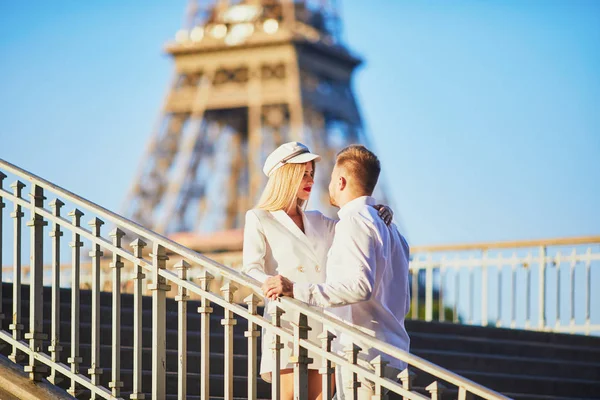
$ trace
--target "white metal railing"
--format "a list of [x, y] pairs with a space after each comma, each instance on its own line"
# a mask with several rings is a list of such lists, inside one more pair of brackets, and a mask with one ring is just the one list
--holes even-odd
[[[384, 398], [383, 387], [408, 399], [424, 399], [423, 391], [429, 391], [431, 398], [437, 398], [439, 383], [456, 388], [459, 400], [475, 395], [488, 399], [502, 399], [506, 397], [447, 370], [372, 337], [293, 299], [282, 298], [270, 320], [257, 314], [257, 306], [261, 298], [253, 293], [245, 299], [246, 307], [233, 302], [233, 292], [242, 287], [261, 293], [257, 282], [230, 268], [226, 267], [5, 161], [0, 159], [0, 212], [5, 199], [13, 203], [13, 289], [14, 293], [11, 332], [0, 331], [0, 339], [12, 347], [11, 359], [18, 362], [22, 354], [29, 357], [25, 369], [33, 380], [39, 380], [50, 372], [49, 379], [54, 383], [60, 374], [70, 381], [69, 393], [76, 395], [83, 390], [89, 391], [92, 398], [116, 399], [121, 397], [120, 351], [121, 271], [126, 263], [134, 267], [133, 376], [131, 399], [143, 398], [143, 390], [150, 391], [153, 399], [164, 399], [166, 392], [166, 292], [172, 288], [177, 289], [178, 315], [178, 398], [186, 398], [187, 333], [186, 318], [186, 302], [193, 293], [202, 300], [197, 312], [201, 315], [201, 372], [200, 376], [201, 398], [208, 399], [210, 391], [210, 330], [212, 303], [224, 308], [225, 314], [222, 320], [225, 342], [224, 394], [226, 399], [233, 397], [233, 328], [238, 317], [247, 320], [248, 356], [248, 398], [256, 398], [259, 327], [271, 332], [277, 338], [272, 355], [278, 359], [282, 343], [292, 343], [296, 362], [294, 369], [296, 398], [307, 398], [308, 350], [323, 357], [323, 383], [328, 387], [333, 372], [332, 363], [346, 366], [355, 373], [355, 379], [366, 378], [376, 383], [377, 398]], [[406, 362], [417, 374], [421, 371], [434, 377], [435, 382], [418, 392], [414, 390], [408, 369], [399, 375], [401, 383], [385, 378], [385, 363], [373, 359], [373, 369], [357, 364], [358, 346], [354, 345], [345, 358], [331, 351], [332, 333], [328, 328], [342, 333], [389, 356]], [[111, 379], [108, 389], [99, 385], [99, 378], [103, 370], [99, 369], [100, 342], [100, 269], [99, 260], [104, 250], [112, 253], [112, 336]], [[89, 371], [79, 371], [83, 361], [79, 351], [79, 282], [83, 241], [91, 244], [92, 274], [91, 358]], [[58, 361], [62, 343], [59, 328], [61, 238], [67, 230], [71, 235], [72, 263], [71, 284], [71, 353], [66, 365]], [[52, 308], [50, 345], [46, 352], [41, 346], [47, 335], [42, 329], [43, 226], [51, 222], [50, 232], [52, 251]], [[151, 281], [152, 301], [152, 388], [142, 388], [142, 314], [142, 283], [146, 277]], [[31, 230], [30, 243], [31, 251], [29, 329], [23, 338], [20, 289], [22, 239], [20, 230], [25, 208], [32, 218], [27, 224]], [[308, 340], [308, 317], [328, 327], [323, 333], [321, 344]], [[300, 317], [294, 329], [281, 328], [280, 319], [283, 312], [297, 312]], [[188, 279], [187, 272], [193, 264], [205, 268], [195, 283]], [[171, 271], [167, 267], [167, 251], [182, 258]], [[1, 185], [9, 173], [17, 179], [11, 193]], [[226, 282], [219, 292], [211, 291], [210, 282], [217, 276]], [[279, 374], [273, 373], [272, 398], [279, 398]], [[107, 240], [101, 229], [104, 222], [116, 225]], [[87, 230], [81, 223], [84, 213], [94, 216]], [[62, 209], [67, 203], [76, 207], [68, 213], [70, 221], [63, 216]], [[30, 202], [23, 197], [23, 190], [26, 186], [21, 180], [28, 183], [31, 195]], [[125, 232], [134, 238], [130, 250], [124, 244]], [[45, 196], [56, 197], [49, 203], [51, 210], [44, 207]], [[153, 251], [148, 257], [143, 249], [149, 246]], [[0, 233], [3, 221], [0, 213]]]
[[454, 322], [500, 327], [583, 334], [600, 333], [600, 315], [594, 314], [600, 311], [600, 302], [591, 300], [594, 294], [591, 290], [593, 279], [600, 281], [600, 276], [592, 275], [593, 270], [600, 272], [600, 236], [559, 239], [413, 247], [411, 264], [412, 292], [411, 318], [416, 319], [446, 321], [448, 317]]

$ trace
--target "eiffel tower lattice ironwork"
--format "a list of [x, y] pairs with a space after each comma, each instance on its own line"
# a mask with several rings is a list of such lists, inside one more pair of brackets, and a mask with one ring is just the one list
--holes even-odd
[[[317, 166], [315, 189], [308, 206], [326, 211], [330, 210], [327, 188], [329, 175], [337, 151], [349, 143], [368, 144], [351, 84], [353, 71], [362, 62], [341, 42], [341, 25], [336, 1], [251, 0], [241, 1], [190, 1], [184, 27], [166, 47], [175, 64], [174, 78], [165, 99], [157, 127], [150, 140], [125, 203], [125, 215], [142, 224], [161, 233], [181, 231], [210, 232], [241, 228], [245, 211], [254, 205], [266, 180], [261, 170], [266, 156], [279, 144], [294, 140], [303, 142], [325, 159]], [[379, 193], [380, 200], [385, 201], [383, 193]]]

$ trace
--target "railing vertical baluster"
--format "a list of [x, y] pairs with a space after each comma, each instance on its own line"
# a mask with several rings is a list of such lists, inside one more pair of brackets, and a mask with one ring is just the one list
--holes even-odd
[[166, 279], [160, 275], [160, 269], [166, 269], [166, 262], [168, 258], [166, 254], [166, 249], [161, 245], [154, 243], [152, 257], [153, 261], [152, 272], [152, 284], [148, 286], [152, 293], [152, 395], [152, 399], [163, 399], [166, 395], [166, 292], [170, 290], [170, 286], [166, 284]]
[[[22, 218], [24, 215], [20, 204], [14, 202], [14, 210], [10, 215], [14, 220], [14, 228], [13, 233], [14, 237], [13, 260], [13, 305], [12, 322], [9, 326], [14, 340], [21, 340], [21, 335], [24, 327], [21, 323], [21, 266], [22, 226]], [[26, 185], [18, 180], [11, 185], [15, 198], [22, 198], [22, 190]], [[18, 351], [16, 346], [13, 346], [9, 359], [16, 364], [24, 359], [24, 355]]]
[[298, 319], [298, 323], [293, 323], [294, 331], [294, 353], [290, 360], [294, 365], [294, 387], [295, 397], [298, 399], [306, 399], [308, 396], [308, 365], [314, 360], [308, 357], [308, 350], [300, 345], [300, 339], [308, 339], [308, 332], [312, 329], [308, 324], [308, 319], [306, 315], [300, 312]]
[[585, 303], [586, 303], [585, 326], [585, 331], [586, 335], [589, 335], [591, 331], [591, 318], [590, 320], [591, 312], [591, 262], [592, 250], [589, 246], [585, 254], [586, 257], [585, 264], [586, 271], [585, 275], [586, 283], [586, 298]]
[[[322, 362], [323, 364], [319, 371], [322, 376], [322, 392], [325, 394], [324, 399], [329, 400], [333, 397], [333, 392], [332, 377], [334, 376], [335, 370], [331, 361], [325, 357], [322, 357]], [[331, 345], [336, 336], [326, 328], [318, 337], [322, 343], [321, 348], [328, 353], [331, 353]]]
[[426, 261], [425, 284], [426, 289], [425, 298], [425, 320], [429, 322], [433, 320], [433, 271], [432, 254], [428, 253]]
[[[381, 355], [378, 355], [375, 359], [371, 361], [371, 365], [374, 367], [376, 375], [383, 378], [385, 377], [385, 371], [386, 365], [390, 362], [382, 360]], [[375, 386], [375, 392], [371, 399], [372, 400], [381, 400], [389, 398], [384, 392], [386, 389], [381, 386], [380, 384], [376, 383]]]
[[412, 307], [411, 305], [412, 313], [412, 319], [417, 320], [419, 317], [418, 313], [419, 303], [419, 294], [418, 296], [419, 281], [418, 283], [420, 269], [416, 268], [412, 268], [410, 269], [412, 288], [411, 292], [412, 300]]
[[[248, 381], [247, 399], [256, 399], [257, 395], [257, 379], [258, 375], [257, 370], [257, 361], [259, 357], [257, 348], [258, 338], [260, 335], [260, 330], [257, 324], [248, 321], [248, 329], [245, 333], [245, 335], [248, 339], [248, 371], [247, 375]], [[249, 315], [257, 315], [257, 306], [260, 300], [260, 297], [253, 293], [243, 300], [248, 306]]]
[[[69, 243], [72, 250], [72, 268], [71, 273], [72, 277], [71, 296], [71, 355], [67, 360], [71, 367], [71, 374], [79, 374], [79, 364], [83, 361], [79, 354], [79, 341], [80, 309], [80, 264], [81, 248], [83, 244], [80, 239], [80, 235], [73, 230], [73, 241]], [[68, 214], [72, 217], [72, 224], [76, 227], [80, 227], [81, 218], [84, 214], [80, 210], [75, 209]], [[75, 380], [71, 378], [71, 385], [68, 389], [67, 392], [76, 398], [79, 393]]]
[[[347, 361], [354, 365], [358, 365], [358, 354], [362, 349], [357, 344], [352, 344], [351, 346], [344, 348], [344, 353], [345, 351]], [[351, 385], [346, 387], [346, 389], [350, 390], [350, 400], [358, 400], [358, 390], [361, 386], [357, 373], [353, 371], [352, 374], [352, 381], [348, 383]], [[301, 398], [306, 398], [305, 396]]]
[[502, 327], [502, 290], [503, 284], [502, 286], [503, 276], [503, 258], [500, 253], [498, 256], [498, 275], [497, 279], [498, 283], [497, 304], [497, 314], [496, 327]]
[[444, 254], [441, 259], [439, 271], [440, 277], [439, 289], [438, 293], [439, 299], [439, 312], [438, 319], [441, 323], [445, 321], [445, 315], [444, 290], [445, 292], [444, 285], [447, 270], [445, 267], [446, 261], [446, 257]]
[[[280, 400], [281, 394], [281, 380], [280, 376], [281, 356], [281, 350], [283, 347], [280, 336], [274, 333], [272, 347], [274, 363], [272, 372], [271, 395], [271, 400]], [[281, 315], [285, 312], [275, 303], [269, 313], [271, 316], [271, 324], [276, 327], [281, 327]]]
[[516, 314], [517, 292], [516, 288], [517, 282], [516, 276], [517, 270], [517, 254], [513, 253], [512, 257], [511, 266], [511, 297], [510, 295], [511, 302], [511, 316], [510, 326], [513, 330], [516, 325]]
[[[135, 265], [133, 308], [134, 306], [133, 339], [133, 391], [129, 398], [132, 400], [145, 400], [145, 395], [142, 390], [142, 309], [143, 305], [142, 301], [143, 279], [146, 278], [139, 261]], [[131, 243], [134, 256], [141, 261], [143, 258], [143, 249], [148, 245], [142, 240], [138, 238]]]
[[[224, 328], [224, 397], [225, 400], [233, 400], [233, 328], [237, 323], [237, 319], [234, 318], [233, 312], [226, 308], [224, 311], [224, 318], [220, 321]], [[224, 299], [229, 303], [233, 303], [233, 295], [236, 290], [237, 292], [237, 287], [228, 281], [221, 289]]]
[[446, 388], [444, 385], [437, 381], [434, 381], [433, 383], [426, 387], [426, 390], [431, 393], [430, 394], [431, 400], [440, 400], [442, 399], [442, 395]]
[[[91, 312], [91, 361], [88, 373], [94, 386], [100, 385], [100, 378], [103, 371], [100, 367], [100, 354], [101, 348], [100, 337], [100, 327], [101, 323], [100, 316], [100, 300], [101, 284], [100, 280], [101, 268], [100, 264], [103, 253], [99, 244], [92, 243], [92, 250], [88, 253], [92, 261], [92, 280], [91, 303], [92, 307]], [[101, 238], [101, 228], [104, 222], [96, 217], [89, 222], [91, 229], [93, 235], [97, 238]], [[96, 393], [92, 392], [91, 399], [97, 399]]]
[[34, 381], [41, 381], [48, 369], [46, 365], [37, 361], [34, 354], [41, 351], [42, 341], [47, 339], [48, 335], [43, 333], [43, 245], [44, 227], [47, 223], [42, 216], [37, 213], [38, 208], [43, 209], [45, 197], [43, 188], [41, 186], [34, 184], [31, 189], [31, 199], [30, 203], [31, 207], [31, 219], [27, 223], [31, 230], [30, 284], [30, 301], [29, 306], [30, 310], [29, 321], [30, 325], [29, 332], [25, 334], [25, 339], [29, 340], [29, 348], [33, 352], [29, 358], [29, 365], [25, 366], [24, 371], [29, 373], [29, 378]]
[[538, 326], [539, 330], [544, 330], [546, 323], [546, 309], [545, 302], [546, 298], [545, 294], [546, 288], [546, 246], [540, 246], [539, 251], [539, 276], [538, 281], [539, 289], [538, 287], [539, 305], [538, 303], [539, 324]]
[[[124, 265], [119, 254], [113, 251], [111, 266], [112, 272], [112, 356], [111, 379], [109, 386], [112, 390], [112, 395], [117, 398], [120, 397], [120, 393], [123, 383], [120, 378], [120, 372], [121, 364], [120, 360], [121, 344], [121, 272]], [[110, 234], [113, 245], [117, 248], [122, 248], [122, 238], [126, 235], [123, 231], [116, 227]]]
[[[201, 400], [209, 400], [210, 394], [210, 319], [213, 309], [210, 305], [212, 303], [204, 296], [202, 296], [201, 305], [196, 311], [201, 314], [201, 380], [200, 384], [201, 388]], [[205, 292], [210, 292], [210, 283], [214, 278], [210, 273], [205, 270], [203, 270], [199, 278], [201, 289]]]
[[[50, 347], [49, 345], [48, 350], [51, 354], [52, 361], [58, 363], [60, 360], [60, 353], [63, 349], [60, 343], [60, 239], [63, 234], [59, 224], [55, 222], [50, 233], [52, 240], [52, 297], [51, 302], [52, 306]], [[60, 208], [65, 204], [58, 198], [49, 203], [53, 210], [53, 215], [60, 219]], [[57, 374], [55, 368], [52, 368], [48, 381], [56, 385], [62, 380]]]
[[[3, 209], [6, 207], [0, 192], [0, 330], [2, 326], [2, 320], [6, 317], [3, 313], [3, 307], [2, 303], [3, 295], [2, 290], [3, 286], [2, 284], [3, 280], [2, 275], [2, 266], [4, 265], [3, 260]], [[3, 180], [8, 176], [0, 171], [0, 189], [3, 189]], [[0, 344], [0, 348], [4, 347]]]
[[454, 296], [453, 313], [453, 322], [458, 324], [459, 320], [459, 316], [458, 312], [460, 293], [460, 267], [458, 267], [455, 271], [455, 277], [454, 275], [455, 281], [455, 292]]
[[[187, 289], [179, 285], [178, 286], [178, 295], [174, 298], [178, 305], [178, 400], [185, 400], [187, 395], [187, 302], [190, 298], [187, 294]], [[187, 272], [190, 268], [190, 264], [186, 260], [182, 260], [175, 264], [175, 268], [178, 272], [178, 275], [181, 280], [186, 281], [187, 279]]]
[[482, 253], [482, 263], [481, 282], [482, 280], [481, 289], [481, 304], [482, 322], [482, 326], [488, 326], [488, 251], [486, 248]]
[[468, 392], [466, 388], [461, 386], [460, 388], [459, 386], [458, 399], [459, 400], [472, 400], [474, 396], [473, 397], [472, 393]]
[[469, 301], [468, 299], [469, 315], [469, 319], [468, 324], [473, 324], [474, 314], [474, 271], [473, 264], [474, 260], [473, 256], [469, 256], [469, 265], [467, 269], [468, 277], [468, 282], [469, 286], [468, 290]]
[[555, 324], [557, 331], [561, 324], [561, 308], [560, 310], [561, 302], [561, 276], [560, 272], [561, 258], [561, 251], [557, 252], [555, 261], [556, 265], [556, 320]]
[[576, 259], [577, 255], [575, 247], [573, 248], [571, 256], [572, 257], [570, 265], [570, 287], [571, 297], [570, 301], [571, 305], [570, 312], [570, 322], [571, 332], [575, 332], [575, 270], [577, 263]]
[[[416, 377], [415, 373], [409, 370], [409, 368], [405, 368], [403, 371], [398, 374], [398, 378], [401, 380], [403, 388], [408, 391], [412, 391], [413, 382]], [[403, 400], [408, 400], [408, 398], [403, 396]]]
[[531, 275], [532, 255], [530, 251], [527, 256], [527, 260], [525, 264], [526, 276], [526, 291], [525, 295], [526, 299], [526, 307], [525, 328], [530, 330], [531, 322]]

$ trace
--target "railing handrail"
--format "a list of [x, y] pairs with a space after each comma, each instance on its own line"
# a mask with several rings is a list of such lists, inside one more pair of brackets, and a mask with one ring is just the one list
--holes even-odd
[[560, 238], [528, 240], [489, 242], [480, 242], [461, 244], [427, 245], [411, 246], [411, 254], [433, 252], [458, 251], [489, 250], [498, 249], [529, 248], [538, 247], [578, 245], [591, 244], [600, 244], [600, 235], [593, 235], [591, 236], [583, 236]]
[[[220, 264], [161, 235], [77, 195], [65, 189], [16, 166], [0, 158], [0, 165], [8, 171], [27, 180], [32, 183], [62, 196], [70, 202], [84, 207], [101, 216], [105, 219], [123, 228], [148, 239], [181, 256], [205, 267], [210, 272], [255, 291], [261, 294], [261, 288], [257, 281], [229, 267]], [[280, 299], [280, 307], [286, 311], [291, 310], [302, 313], [311, 318], [342, 332], [359, 341], [422, 370], [459, 387], [463, 387], [470, 392], [483, 398], [508, 399], [507, 397], [448, 370], [373, 337], [332, 317], [328, 316], [297, 300], [285, 297]], [[170, 276], [169, 280], [173, 281]]]

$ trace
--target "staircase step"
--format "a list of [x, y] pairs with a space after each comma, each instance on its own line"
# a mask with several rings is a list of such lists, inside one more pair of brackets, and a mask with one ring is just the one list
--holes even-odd
[[492, 373], [462, 370], [453, 371], [483, 385], [502, 392], [514, 392], [517, 387], [518, 392], [524, 394], [532, 394], [559, 397], [593, 399], [597, 399], [600, 392], [600, 380], [594, 380], [574, 379], [560, 378], [562, 379], [542, 377], [531, 375]]
[[[209, 356], [211, 373], [222, 373], [224, 370], [224, 359], [223, 348], [216, 351], [211, 351]], [[187, 370], [191, 373], [200, 373], [201, 352], [187, 351]], [[233, 355], [234, 365], [234, 372], [238, 375], [246, 375], [248, 359], [247, 355], [238, 353]], [[120, 356], [122, 369], [133, 369], [133, 347], [126, 346], [121, 348]], [[174, 372], [178, 370], [178, 353], [177, 349], [166, 349], [166, 370]], [[108, 345], [101, 345], [100, 354], [100, 368], [110, 368], [112, 364], [112, 348]], [[91, 345], [87, 344], [81, 344], [79, 353], [83, 360], [82, 366], [88, 367], [91, 359]], [[142, 349], [142, 369], [150, 369], [152, 358], [152, 348], [148, 347]], [[67, 364], [66, 360], [70, 354], [70, 346], [65, 344], [60, 360]]]
[[576, 345], [561, 345], [555, 344], [550, 346], [544, 343], [520, 340], [502, 339], [491, 340], [484, 336], [451, 335], [439, 330], [428, 333], [422, 332], [409, 332], [411, 341], [411, 350], [415, 352], [421, 350], [446, 350], [461, 351], [485, 354], [498, 354], [522, 357], [528, 357], [558, 359], [565, 361], [598, 362], [600, 358], [600, 347], [595, 347]]
[[[189, 328], [200, 327], [201, 316], [196, 312], [197, 308], [188, 304], [188, 311], [185, 317]], [[83, 303], [79, 307], [80, 315], [80, 322], [85, 323], [90, 323], [92, 316], [92, 309], [91, 304]], [[121, 307], [121, 325], [132, 326], [134, 319], [134, 312], [132, 308]], [[112, 324], [112, 306], [101, 305], [100, 310], [100, 323], [108, 325]], [[70, 304], [61, 303], [60, 310], [60, 320], [64, 322], [70, 322], [72, 309]], [[153, 312], [151, 308], [142, 310], [142, 327], [152, 328], [152, 320]], [[212, 313], [210, 317], [211, 321], [211, 330], [222, 330], [221, 322], [224, 314]], [[248, 326], [247, 322], [244, 318], [233, 315], [237, 322], [233, 330], [243, 332]], [[44, 302], [42, 313], [44, 319], [50, 321], [52, 314], [52, 308], [51, 303]], [[175, 311], [167, 311], [166, 317], [168, 321], [177, 321], [179, 312]], [[22, 317], [28, 316], [29, 304], [29, 300], [22, 301]], [[5, 298], [3, 305], [4, 309], [9, 309], [13, 301]]]
[[429, 322], [413, 320], [406, 320], [406, 326], [408, 333], [416, 333], [421, 332], [425, 333], [438, 332], [443, 332], [447, 335], [478, 337], [484, 337], [491, 340], [499, 339], [502, 340], [516, 340], [530, 342], [544, 343], [550, 345], [581, 346], [596, 348], [600, 348], [600, 337], [594, 336], [587, 336], [576, 334], [566, 334], [542, 332], [514, 329], [475, 326], [473, 325], [463, 325], [446, 322]]
[[600, 381], [600, 359], [596, 363], [584, 362], [571, 362], [567, 363], [559, 359], [529, 358], [510, 355], [496, 355], [451, 351], [429, 350], [422, 350], [412, 349], [413, 353], [436, 364], [451, 370], [463, 370], [468, 369], [491, 373], [497, 373], [518, 374], [523, 376], [530, 375], [537, 375], [559, 379], [565, 378]]
[[[132, 307], [134, 298], [133, 294], [125, 293], [121, 293], [121, 302], [123, 307]], [[85, 303], [91, 303], [92, 291], [88, 289], [80, 289], [80, 300]], [[7, 298], [12, 298], [13, 283], [3, 282], [3, 297]], [[60, 290], [61, 302], [69, 303], [71, 289], [63, 287]], [[100, 301], [104, 304], [110, 304], [112, 300], [112, 292], [100, 292]], [[23, 300], [28, 300], [30, 292], [29, 290], [30, 286], [25, 284], [21, 286], [21, 292]], [[142, 299], [143, 308], [152, 308], [152, 300], [151, 296], [144, 295]], [[50, 299], [52, 291], [51, 287], [45, 286], [43, 288], [43, 295], [44, 299]], [[167, 307], [170, 311], [177, 311], [177, 306], [173, 299], [169, 299]], [[144, 284], [144, 289], [147, 287]]]
[[[200, 351], [200, 342], [201, 328], [193, 329], [189, 326], [187, 338], [188, 350], [195, 351]], [[211, 329], [210, 339], [211, 343], [211, 349], [222, 349], [224, 344], [224, 336], [223, 327], [219, 324], [217, 329]], [[244, 331], [238, 331], [234, 330], [234, 352], [246, 352], [248, 340], [244, 336]], [[121, 346], [133, 346], [133, 327], [125, 325], [121, 326]], [[79, 323], [79, 329], [80, 339], [81, 343], [91, 342], [91, 331], [92, 327], [90, 323]], [[60, 325], [60, 342], [64, 344], [70, 343], [71, 334], [70, 330], [71, 326], [70, 322], [63, 321]], [[178, 333], [177, 329], [166, 328], [166, 343], [168, 348], [177, 348], [178, 338]], [[112, 336], [112, 327], [109, 325], [100, 325], [100, 340], [102, 344], [111, 344]], [[147, 347], [152, 347], [152, 329], [145, 326], [142, 330], [142, 346]], [[51, 325], [50, 321], [43, 321], [43, 332], [47, 333], [51, 332]], [[24, 332], [28, 330], [29, 322], [27, 318], [23, 318], [22, 322], [25, 327]], [[8, 323], [3, 329], [7, 331]], [[168, 328], [174, 324], [167, 324]]]

